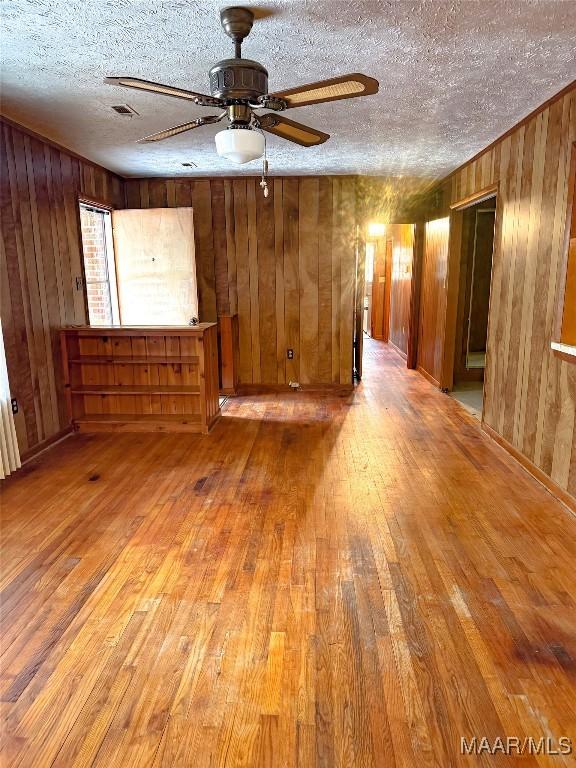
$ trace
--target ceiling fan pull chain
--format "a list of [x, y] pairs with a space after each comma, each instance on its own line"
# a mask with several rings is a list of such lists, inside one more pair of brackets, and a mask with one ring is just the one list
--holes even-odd
[[264, 152], [263, 157], [262, 176], [260, 186], [263, 190], [264, 197], [267, 198], [269, 195], [269, 190], [267, 182], [268, 167], [267, 154], [267, 145], [266, 136], [264, 132], [260, 129], [259, 129], [264, 137]]

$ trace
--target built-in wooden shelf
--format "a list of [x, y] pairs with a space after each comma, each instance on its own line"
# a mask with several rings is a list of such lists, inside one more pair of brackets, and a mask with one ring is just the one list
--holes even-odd
[[144, 431], [173, 432], [177, 431], [190, 432], [199, 432], [201, 425], [201, 415], [159, 414], [137, 414], [131, 413], [119, 414], [90, 414], [79, 417], [75, 420], [79, 431]]
[[71, 422], [75, 429], [81, 431], [186, 431], [207, 433], [220, 414], [219, 404], [217, 331], [216, 324], [208, 323], [193, 327], [73, 327], [61, 329], [61, 338], [65, 385]]
[[86, 355], [75, 358], [69, 360], [70, 363], [84, 365], [117, 364], [128, 365], [126, 364], [141, 365], [164, 364], [171, 365], [196, 365], [199, 361], [198, 356], [172, 356], [168, 357], [152, 356], [135, 357], [128, 356], [106, 357], [101, 357], [94, 355]]
[[107, 394], [122, 395], [161, 394], [188, 395], [200, 395], [200, 387], [191, 385], [185, 386], [163, 385], [78, 385], [71, 388], [72, 394], [95, 395]]

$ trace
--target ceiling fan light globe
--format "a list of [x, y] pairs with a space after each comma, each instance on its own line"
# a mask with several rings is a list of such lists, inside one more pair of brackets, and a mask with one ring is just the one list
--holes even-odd
[[243, 164], [259, 158], [264, 154], [264, 138], [262, 134], [248, 128], [235, 128], [219, 131], [215, 136], [215, 142], [218, 155], [238, 164]]

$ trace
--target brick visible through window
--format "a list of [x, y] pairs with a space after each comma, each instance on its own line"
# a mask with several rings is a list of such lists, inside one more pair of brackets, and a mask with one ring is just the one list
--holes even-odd
[[84, 203], [80, 203], [80, 215], [87, 300], [90, 325], [110, 325], [119, 323], [114, 258], [111, 231], [111, 216], [109, 211]]

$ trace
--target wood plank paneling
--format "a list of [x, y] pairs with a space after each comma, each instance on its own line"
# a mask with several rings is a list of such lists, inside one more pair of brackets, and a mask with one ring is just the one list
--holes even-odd
[[318, 381], [324, 383], [330, 383], [332, 379], [332, 355], [331, 346], [333, 330], [332, 319], [332, 229], [333, 214], [332, 203], [332, 182], [330, 178], [320, 178], [319, 183], [318, 235]]
[[237, 315], [221, 315], [218, 320], [218, 343], [220, 375], [220, 387], [223, 394], [232, 394], [236, 392], [238, 383], [238, 319]]
[[[230, 314], [230, 296], [228, 282], [228, 265], [226, 219], [225, 207], [226, 203], [225, 190], [225, 181], [218, 179], [211, 184], [212, 202], [212, 224], [214, 247], [215, 281], [215, 287], [217, 304], [216, 308], [218, 317]], [[168, 180], [167, 185], [176, 183]]]
[[276, 380], [279, 384], [286, 381], [286, 346], [285, 315], [284, 280], [284, 229], [283, 206], [283, 183], [281, 179], [275, 179], [273, 184], [274, 216], [275, 288], [276, 334], [276, 355], [277, 371]]
[[250, 320], [252, 347], [252, 381], [257, 384], [262, 382], [261, 371], [261, 337], [268, 329], [259, 327], [259, 309], [260, 299], [258, 279], [258, 227], [256, 217], [256, 179], [247, 179], [247, 212], [248, 234], [248, 261], [250, 304]]
[[294, 355], [293, 359], [286, 359], [286, 382], [298, 381], [298, 376], [300, 355], [299, 338], [300, 316], [299, 289], [298, 256], [299, 232], [298, 226], [299, 220], [299, 199], [298, 195], [299, 185], [297, 179], [288, 179], [284, 181], [283, 208], [284, 221], [283, 225], [284, 239], [284, 287], [285, 331], [286, 349], [292, 350]]
[[[489, 321], [484, 416], [486, 425], [564, 491], [576, 497], [576, 364], [554, 356], [551, 347], [564, 277], [566, 240], [565, 236], [571, 147], [576, 138], [576, 89], [572, 87], [521, 124], [474, 161], [459, 169], [440, 185], [444, 200], [452, 205], [492, 184], [497, 185], [497, 205]], [[425, 259], [426, 276], [422, 285], [429, 305], [442, 301], [443, 290], [440, 282], [431, 293], [429, 286], [432, 269]], [[435, 370], [435, 361], [422, 349], [428, 373]]]
[[392, 224], [387, 227], [387, 236], [392, 242], [392, 258], [389, 337], [390, 342], [406, 356], [408, 352], [408, 341], [410, 326], [413, 264], [414, 238], [414, 224]]
[[425, 235], [420, 312], [420, 323], [418, 357], [418, 365], [430, 378], [439, 383], [441, 378], [444, 340], [444, 324], [446, 307], [447, 273], [449, 222], [448, 217], [427, 222]]
[[299, 206], [300, 210], [299, 221], [299, 265], [300, 341], [300, 381], [306, 384], [318, 381], [318, 321], [319, 317], [318, 284], [318, 234], [319, 180], [311, 178], [302, 180], [299, 186]]
[[338, 229], [334, 234], [340, 241], [340, 308], [339, 315], [340, 327], [339, 382], [342, 386], [351, 383], [353, 363], [354, 303], [355, 298], [356, 230], [357, 213], [356, 208], [356, 184], [355, 179], [348, 177], [339, 177], [338, 182], [341, 187], [341, 207], [338, 212], [339, 216]]
[[64, 324], [84, 323], [86, 319], [84, 295], [76, 286], [76, 279], [83, 276], [78, 206], [78, 197], [90, 197], [117, 207], [124, 207], [124, 186], [120, 178], [2, 120], [0, 124], [0, 214], [2, 227], [1, 270], [3, 285], [1, 309], [11, 393], [19, 402], [19, 411], [15, 420], [20, 452], [26, 454], [67, 427], [58, 329]]
[[273, 383], [277, 381], [277, 329], [276, 306], [276, 283], [275, 238], [274, 185], [270, 185], [270, 195], [267, 199], [262, 196], [258, 186], [256, 194], [256, 210], [257, 278], [258, 330], [260, 338], [260, 376], [262, 381]]
[[[199, 312], [202, 320], [211, 321], [218, 314], [239, 314], [239, 373], [241, 385], [284, 385], [293, 380], [306, 384], [352, 384], [352, 344], [356, 235], [356, 177], [276, 177], [270, 185], [270, 196], [264, 199], [256, 178], [186, 180], [130, 179], [125, 181], [127, 207], [152, 207], [155, 200], [166, 199], [168, 205], [193, 205], [195, 218], [195, 238], [199, 292]], [[287, 359], [287, 349], [293, 349], [294, 359]]]
[[[206, 322], [213, 322], [217, 320], [216, 303], [216, 266], [214, 256], [214, 244], [212, 220], [212, 204], [211, 183], [207, 180], [197, 180], [191, 182], [192, 196], [192, 206], [194, 210], [194, 227], [196, 242], [196, 252], [199, 305], [203, 313], [201, 319]], [[155, 179], [153, 184], [166, 186], [168, 181], [159, 179]], [[151, 198], [149, 204], [142, 207], [155, 207], [154, 202]]]
[[[234, 186], [234, 198], [237, 286], [239, 326], [240, 365], [240, 382], [252, 381], [252, 348], [249, 264], [248, 221], [247, 215], [246, 180], [240, 179]], [[200, 316], [203, 320], [203, 307], [200, 307]], [[197, 262], [197, 270], [201, 269], [201, 263]]]

